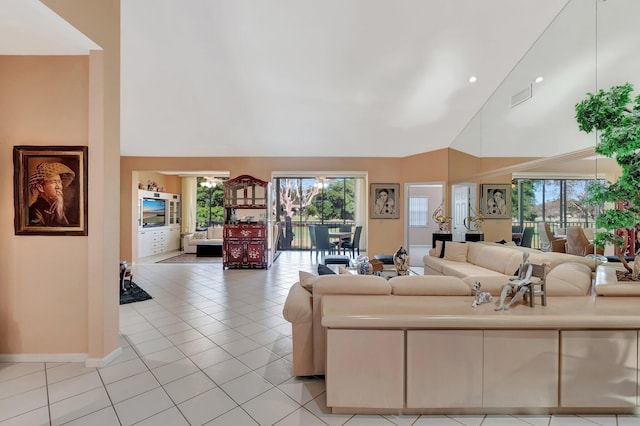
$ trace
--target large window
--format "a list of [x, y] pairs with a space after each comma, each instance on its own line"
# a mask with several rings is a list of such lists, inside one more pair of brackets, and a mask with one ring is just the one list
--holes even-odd
[[521, 224], [540, 222], [549, 222], [553, 228], [570, 226], [593, 227], [598, 210], [598, 206], [588, 204], [584, 201], [586, 193], [586, 186], [593, 180], [583, 179], [517, 179], [513, 181], [512, 206], [512, 216], [515, 222]]
[[361, 224], [359, 218], [359, 212], [363, 210], [365, 199], [361, 194], [365, 179], [356, 177], [277, 177], [273, 179], [274, 207], [273, 218], [282, 224], [282, 234], [279, 240], [279, 249], [310, 249], [310, 240], [308, 234], [308, 224], [323, 224], [336, 229]]

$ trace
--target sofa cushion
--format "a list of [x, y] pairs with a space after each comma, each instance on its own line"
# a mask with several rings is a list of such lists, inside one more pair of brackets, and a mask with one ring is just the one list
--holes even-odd
[[440, 240], [438, 240], [437, 242], [436, 240], [435, 250], [433, 256], [441, 258], [444, 256], [444, 242]]
[[447, 242], [445, 247], [444, 259], [459, 262], [467, 262], [467, 244], [459, 242]]
[[223, 237], [223, 227], [219, 226], [212, 226], [214, 227], [209, 227], [207, 230], [207, 238], [210, 239], [222, 239]]
[[486, 246], [481, 250], [479, 251], [474, 264], [489, 270], [508, 275], [513, 275], [522, 261], [522, 253], [503, 246]]
[[313, 287], [313, 285], [317, 279], [319, 277], [318, 276], [306, 271], [299, 271], [299, 279], [300, 285], [304, 288], [309, 291], [312, 291]]
[[501, 292], [503, 287], [508, 283], [509, 277], [503, 274], [497, 274], [492, 275], [479, 275], [462, 278], [463, 282], [471, 288], [476, 282], [480, 282], [481, 286], [481, 291], [485, 292], [489, 292], [492, 296], [499, 296]]
[[592, 284], [592, 272], [590, 267], [581, 263], [567, 262], [558, 265], [547, 273], [546, 280], [547, 296], [585, 296], [591, 294]]
[[448, 296], [463, 295], [461, 296], [471, 295], [471, 288], [458, 278], [447, 276], [421, 275], [416, 276], [399, 276], [391, 278], [389, 281], [392, 287], [392, 294], [400, 296], [423, 295]]
[[460, 278], [480, 276], [489, 275], [495, 275], [505, 277], [505, 275], [482, 267], [464, 262], [451, 262], [450, 264], [446, 264], [442, 266], [442, 271], [443, 275], [451, 276]]
[[193, 233], [193, 239], [207, 239], [207, 231], [197, 231]]

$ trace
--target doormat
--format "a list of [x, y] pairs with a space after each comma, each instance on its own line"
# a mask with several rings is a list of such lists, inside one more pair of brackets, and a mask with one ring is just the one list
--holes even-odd
[[124, 288], [126, 289], [120, 292], [120, 305], [142, 301], [152, 299], [152, 297], [144, 290], [134, 283], [132, 282]]

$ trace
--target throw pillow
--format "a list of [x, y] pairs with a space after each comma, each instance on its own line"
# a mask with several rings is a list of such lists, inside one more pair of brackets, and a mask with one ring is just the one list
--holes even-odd
[[220, 226], [216, 226], [209, 228], [209, 238], [212, 239], [222, 239], [223, 237], [223, 228]]
[[320, 264], [318, 266], [318, 274], [321, 275], [326, 275], [335, 274], [335, 272], [330, 268], [324, 265]]
[[193, 233], [193, 239], [207, 239], [207, 232], [205, 231], [198, 231]]
[[348, 269], [342, 266], [339, 266], [338, 273], [341, 274], [351, 274], [351, 271]]
[[311, 273], [304, 271], [299, 271], [299, 280], [302, 287], [309, 291], [312, 291], [313, 287], [313, 285], [317, 279], [319, 277]]
[[446, 247], [446, 251], [444, 255], [444, 259], [453, 261], [462, 262], [466, 262], [467, 254], [467, 244], [459, 242], [447, 242]]

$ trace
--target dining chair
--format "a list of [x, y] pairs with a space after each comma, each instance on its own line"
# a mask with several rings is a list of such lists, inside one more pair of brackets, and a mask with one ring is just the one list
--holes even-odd
[[325, 225], [316, 225], [315, 227], [316, 259], [316, 263], [318, 259], [318, 253], [321, 252], [322, 254], [323, 259], [327, 251], [329, 255], [335, 251], [337, 243], [331, 242], [329, 235], [329, 228]]
[[362, 229], [362, 226], [356, 226], [353, 236], [351, 241], [345, 242], [342, 243], [343, 253], [345, 255], [348, 248], [351, 252], [351, 257], [355, 259], [355, 254], [356, 250], [359, 257], [360, 253], [360, 241]]
[[308, 226], [310, 241], [310, 258], [312, 258], [313, 252], [316, 251], [316, 225], [310, 225]]
[[567, 227], [566, 232], [567, 237], [566, 242], [566, 253], [581, 256], [585, 256], [591, 254], [603, 254], [602, 250], [596, 251], [592, 242], [591, 243], [585, 234], [584, 229], [580, 227]]
[[564, 253], [566, 249], [565, 247], [566, 239], [556, 237], [551, 231], [549, 223], [545, 222], [538, 223], [538, 227], [540, 242], [540, 250], [547, 252], [560, 252]]
[[522, 232], [522, 237], [519, 245], [523, 247], [527, 247], [531, 248], [531, 246], [534, 234], [534, 228], [532, 227], [525, 227], [523, 231]]

